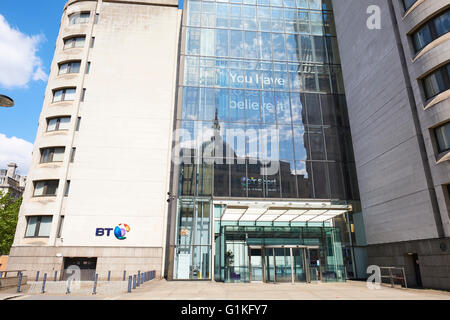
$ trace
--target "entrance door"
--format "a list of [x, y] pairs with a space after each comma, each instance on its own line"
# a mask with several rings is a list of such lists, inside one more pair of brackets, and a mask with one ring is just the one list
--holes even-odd
[[416, 286], [420, 288], [422, 287], [422, 283], [420, 271], [419, 260], [418, 255], [417, 253], [413, 253], [412, 257], [414, 269], [416, 284], [418, 285]]
[[309, 282], [314, 281], [320, 281], [322, 277], [321, 274], [320, 253], [320, 252], [318, 248], [308, 248], [307, 251], [307, 261], [309, 269]]
[[274, 248], [266, 248], [265, 251], [265, 262], [266, 278], [266, 282], [272, 282], [272, 283], [276, 282], [275, 273], [275, 265], [274, 252]]
[[262, 282], [263, 280], [263, 268], [262, 249], [260, 248], [250, 248], [249, 253], [250, 251], [250, 281], [253, 282]]
[[275, 263], [276, 277], [276, 281], [281, 283], [286, 282], [292, 282], [292, 270], [291, 257], [290, 248], [275, 248]]
[[64, 270], [62, 280], [68, 280], [74, 270], [72, 267], [79, 268], [80, 272], [80, 281], [93, 281], [96, 273], [97, 258], [64, 258]]
[[249, 247], [250, 273], [250, 281], [255, 282], [290, 283], [298, 283], [315, 281], [319, 281], [322, 279], [320, 259], [320, 251], [318, 247], [255, 247]]
[[307, 273], [305, 262], [305, 248], [294, 248], [292, 249], [293, 257], [293, 272], [294, 282], [307, 282], [307, 276], [306, 271]]

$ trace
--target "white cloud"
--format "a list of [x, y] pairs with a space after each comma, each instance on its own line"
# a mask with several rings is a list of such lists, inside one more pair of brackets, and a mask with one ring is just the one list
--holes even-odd
[[18, 173], [24, 175], [28, 174], [29, 166], [31, 161], [33, 146], [33, 144], [25, 140], [15, 137], [10, 138], [5, 135], [0, 133], [0, 169], [6, 169], [8, 164], [13, 162], [18, 165]]
[[4, 17], [0, 13], [0, 84], [6, 88], [21, 87], [25, 87], [31, 80], [38, 81], [38, 80], [47, 81], [48, 75], [44, 72], [42, 60], [36, 54], [40, 43], [46, 39], [43, 35], [37, 35], [29, 36], [20, 32], [20, 31], [11, 27]]

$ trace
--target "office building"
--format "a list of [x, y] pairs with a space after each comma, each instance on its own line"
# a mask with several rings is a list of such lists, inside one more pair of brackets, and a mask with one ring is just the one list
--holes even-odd
[[[345, 86], [367, 241], [368, 262], [372, 265], [405, 267], [409, 285], [450, 290], [450, 249], [449, 194], [450, 172], [449, 154], [450, 120], [449, 79], [450, 43], [449, 39], [450, 21], [449, 2], [444, 0], [359, 1], [335, 0], [333, 4]], [[371, 16], [374, 12], [367, 13], [368, 5], [378, 5], [381, 19], [380, 29], [367, 27], [367, 20], [372, 23]]]
[[[409, 48], [416, 29], [446, 10], [426, 0], [412, 6], [407, 17], [399, 1], [377, 1], [381, 12], [381, 31], [367, 28], [367, 1], [326, 0], [239, 0], [221, 1], [189, 0], [179, 3], [172, 0], [126, 1], [115, 0], [81, 1], [70, 0], [65, 7], [39, 126], [28, 183], [8, 267], [30, 272], [60, 271], [63, 277], [66, 267], [76, 264], [86, 271], [82, 276], [89, 281], [93, 272], [121, 279], [124, 271], [157, 270], [157, 275], [172, 280], [210, 280], [228, 282], [311, 282], [366, 278], [367, 262], [384, 266], [403, 266], [428, 254], [432, 260], [448, 257], [442, 249], [435, 259], [426, 246], [448, 244], [448, 169], [445, 122], [448, 118], [445, 65], [447, 43], [439, 37], [440, 28], [431, 29], [437, 38], [423, 48], [414, 61]], [[422, 81], [426, 85], [427, 105], [419, 105]], [[406, 243], [424, 246], [424, 250], [402, 247]], [[425, 286], [436, 287], [433, 282], [422, 282]]]

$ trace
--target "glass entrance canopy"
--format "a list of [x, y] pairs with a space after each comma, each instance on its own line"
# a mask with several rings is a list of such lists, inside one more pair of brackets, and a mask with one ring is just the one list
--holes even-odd
[[268, 222], [325, 222], [345, 213], [352, 210], [351, 205], [344, 204], [333, 204], [329, 201], [319, 202], [312, 202], [292, 201], [288, 202], [248, 201], [236, 201], [231, 200], [227, 201], [218, 201], [213, 203], [225, 206], [220, 217], [220, 221], [257, 222], [261, 221]]

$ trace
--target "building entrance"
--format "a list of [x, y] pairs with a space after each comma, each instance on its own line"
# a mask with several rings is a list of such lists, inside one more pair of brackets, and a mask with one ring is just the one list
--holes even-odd
[[250, 280], [252, 282], [281, 283], [309, 283], [313, 281], [320, 281], [322, 277], [320, 258], [320, 251], [318, 246], [249, 246]]

